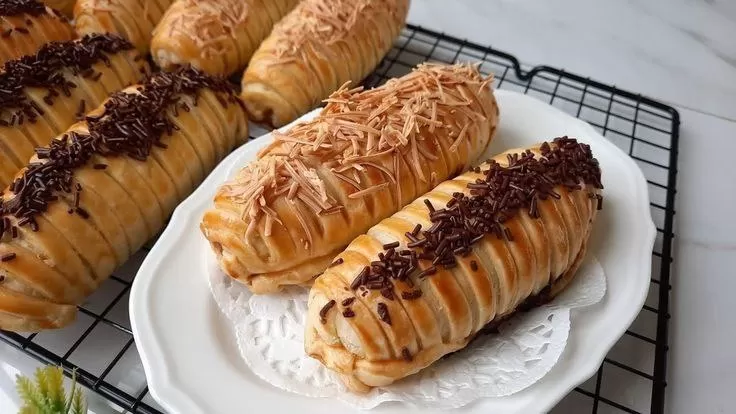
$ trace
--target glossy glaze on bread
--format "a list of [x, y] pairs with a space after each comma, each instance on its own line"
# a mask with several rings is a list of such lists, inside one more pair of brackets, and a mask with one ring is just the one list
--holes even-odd
[[152, 32], [168, 8], [173, 4], [174, 0], [78, 0], [74, 8], [75, 29], [79, 34], [100, 33], [112, 33], [117, 34], [129, 40], [140, 52], [145, 53], [149, 52]]
[[170, 6], [154, 31], [151, 46], [151, 53], [158, 66], [168, 70], [181, 65], [189, 64], [209, 74], [227, 76], [243, 70], [260, 43], [268, 36], [274, 25], [297, 4], [299, 0], [178, 0]]
[[272, 32], [255, 53], [242, 79], [242, 95], [252, 119], [279, 127], [297, 118], [316, 106], [342, 85], [350, 80], [355, 86], [376, 67], [385, 54], [389, 51], [404, 25], [409, 6], [409, 0], [304, 0], [275, 26]]

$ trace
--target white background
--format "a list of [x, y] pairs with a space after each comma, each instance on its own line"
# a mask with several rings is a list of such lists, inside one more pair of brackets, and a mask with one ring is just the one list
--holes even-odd
[[[734, 217], [736, 170], [733, 160], [736, 149], [736, 1], [726, 0], [413, 0], [409, 22], [513, 53], [525, 64], [545, 64], [562, 68], [659, 99], [676, 106], [682, 117], [680, 148], [671, 306], [672, 313], [667, 395], [667, 411], [676, 414], [732, 412], [731, 395], [736, 388], [736, 358], [732, 349], [736, 335], [731, 296], [736, 287], [736, 221]], [[4, 345], [0, 345], [0, 412], [15, 413], [14, 374], [19, 371], [29, 373], [38, 364]], [[93, 407], [97, 405], [94, 397], [90, 396]]]

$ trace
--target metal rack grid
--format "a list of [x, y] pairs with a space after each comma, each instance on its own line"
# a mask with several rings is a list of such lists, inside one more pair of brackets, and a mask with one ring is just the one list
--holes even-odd
[[[674, 204], [679, 130], [679, 115], [675, 109], [657, 101], [548, 66], [525, 67], [512, 55], [413, 25], [408, 25], [381, 64], [363, 83], [367, 86], [375, 86], [390, 78], [405, 74], [416, 64], [429, 60], [443, 62], [481, 62], [481, 72], [495, 74], [495, 87], [520, 91], [543, 100], [587, 122], [630, 155], [642, 169], [648, 181], [652, 215], [657, 227], [657, 236], [652, 258], [653, 269], [650, 290], [646, 303], [636, 320], [605, 359], [597, 374], [570, 393], [552, 412], [559, 413], [664, 413], [666, 379], [668, 310], [672, 253]], [[150, 247], [150, 243], [119, 270], [81, 306], [78, 322], [62, 330], [26, 335], [0, 331], [0, 339], [45, 363], [62, 365], [68, 374], [75, 368], [79, 382], [100, 394], [123, 412], [158, 413], [162, 410], [150, 396], [130, 327], [127, 300], [133, 277]]]

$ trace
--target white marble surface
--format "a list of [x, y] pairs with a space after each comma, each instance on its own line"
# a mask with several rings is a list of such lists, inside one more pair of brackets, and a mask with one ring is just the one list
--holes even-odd
[[733, 0], [458, 0], [414, 0], [408, 19], [412, 22], [512, 53], [524, 62], [551, 65], [589, 76], [684, 107], [736, 120], [736, 5]]
[[[736, 149], [736, 1], [730, 0], [413, 0], [409, 21], [514, 54], [527, 64], [549, 64], [669, 102], [680, 110], [682, 120], [673, 275], [671, 338], [668, 370], [667, 411], [676, 414], [734, 412], [730, 397], [736, 386], [736, 360], [732, 345], [736, 340], [736, 327], [731, 316], [732, 292], [736, 290], [736, 226], [733, 210], [736, 194], [732, 191], [736, 170], [732, 155]], [[0, 412], [15, 412], [11, 379], [16, 371], [31, 372], [36, 363], [3, 345], [0, 349], [0, 391]], [[572, 399], [559, 412], [576, 413], [575, 407], [586, 407]], [[631, 385], [624, 382], [614, 388], [627, 394]]]

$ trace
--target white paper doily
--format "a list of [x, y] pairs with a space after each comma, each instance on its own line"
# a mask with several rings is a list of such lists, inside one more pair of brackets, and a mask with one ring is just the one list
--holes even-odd
[[566, 345], [570, 326], [570, 309], [595, 304], [605, 296], [606, 282], [602, 267], [594, 256], [588, 255], [573, 282], [556, 298], [548, 304], [518, 315], [499, 326], [499, 333], [481, 336], [463, 350], [437, 362], [416, 374], [389, 386], [376, 388], [364, 396], [348, 392], [336, 375], [304, 353], [304, 323], [307, 311], [307, 290], [295, 286], [275, 295], [252, 295], [244, 286], [228, 277], [220, 271], [211, 252], [207, 251], [207, 265], [210, 289], [220, 309], [234, 325], [237, 341], [241, 356], [256, 375], [276, 387], [304, 396], [339, 399], [357, 408], [371, 409], [386, 401], [399, 401], [415, 405], [444, 409], [461, 407], [480, 398], [502, 397], [521, 391], [541, 379], [556, 364]]

